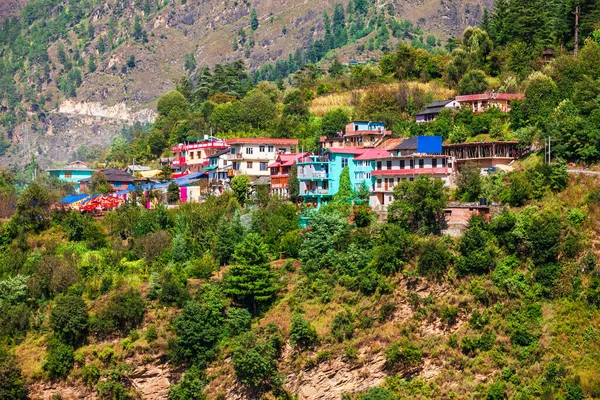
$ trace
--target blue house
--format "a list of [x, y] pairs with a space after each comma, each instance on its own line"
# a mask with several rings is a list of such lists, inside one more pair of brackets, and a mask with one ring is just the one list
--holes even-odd
[[329, 148], [324, 155], [307, 157], [304, 161], [298, 163], [298, 177], [300, 184], [300, 196], [306, 201], [326, 202], [339, 191], [341, 171], [348, 166], [351, 185], [358, 192], [364, 181], [370, 188], [371, 184], [371, 172], [374, 167], [374, 159], [378, 157], [389, 156], [388, 152], [382, 149], [362, 148]]
[[91, 178], [92, 174], [94, 171], [93, 169], [89, 169], [87, 165], [80, 161], [75, 161], [70, 163], [65, 167], [61, 168], [55, 168], [47, 170], [50, 175], [62, 181], [76, 184], [75, 190], [79, 193], [80, 187], [79, 180]]

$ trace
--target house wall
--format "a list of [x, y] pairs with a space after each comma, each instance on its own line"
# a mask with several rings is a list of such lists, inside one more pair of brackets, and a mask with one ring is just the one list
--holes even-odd
[[291, 146], [280, 145], [236, 144], [231, 146], [229, 154], [227, 158], [232, 163], [235, 174], [244, 174], [252, 177], [269, 176], [270, 172], [267, 165], [274, 162], [280, 152], [287, 153], [291, 153]]

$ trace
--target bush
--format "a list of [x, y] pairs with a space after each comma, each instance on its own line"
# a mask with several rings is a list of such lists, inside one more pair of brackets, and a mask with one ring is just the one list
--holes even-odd
[[283, 343], [277, 330], [267, 328], [267, 331], [260, 335], [253, 332], [249, 332], [242, 335], [234, 345], [232, 349], [232, 362], [237, 377], [243, 384], [255, 387], [272, 384], [277, 372], [277, 363]]
[[110, 297], [106, 307], [93, 317], [90, 323], [91, 330], [101, 337], [105, 337], [111, 334], [116, 333], [126, 334], [133, 329], [137, 328], [142, 321], [145, 313], [145, 303], [138, 289], [129, 288], [127, 290], [115, 293]]
[[73, 367], [74, 363], [74, 350], [72, 346], [63, 343], [57, 338], [52, 337], [49, 341], [47, 347], [47, 357], [43, 367], [52, 379], [61, 378], [65, 378], [69, 373]]
[[252, 315], [247, 309], [243, 308], [236, 308], [232, 307], [226, 310], [228, 333], [230, 337], [236, 336], [251, 329]]
[[171, 386], [169, 393], [169, 400], [187, 400], [191, 399], [198, 400], [205, 400], [206, 396], [202, 392], [206, 385], [207, 379], [203, 369], [193, 365], [185, 373], [185, 374], [178, 384]]
[[385, 350], [386, 362], [386, 366], [391, 369], [400, 368], [410, 368], [415, 367], [421, 364], [423, 352], [415, 345], [411, 343], [407, 343], [402, 346], [399, 342], [394, 343]]
[[448, 325], [453, 325], [456, 323], [458, 316], [459, 312], [459, 308], [447, 305], [446, 304], [439, 312], [439, 316], [442, 322]]
[[209, 279], [214, 271], [218, 270], [219, 266], [218, 262], [209, 254], [211, 253], [205, 253], [201, 258], [193, 259], [188, 263], [187, 273], [189, 277], [199, 279]]
[[386, 389], [382, 388], [372, 388], [366, 393], [360, 396], [358, 400], [394, 400], [394, 398], [393, 393]]
[[87, 306], [81, 297], [72, 295], [61, 295], [57, 296], [55, 305], [50, 314], [50, 326], [53, 330], [56, 336], [64, 342], [73, 346], [78, 346], [84, 341], [87, 335], [88, 323], [88, 319]]
[[161, 278], [159, 296], [160, 302], [167, 305], [174, 305], [181, 308], [185, 302], [189, 300], [190, 296], [186, 288], [187, 281], [184, 277], [179, 275], [168, 269], [163, 272]]
[[101, 374], [99, 367], [95, 363], [84, 366], [82, 369], [82, 379], [88, 386], [92, 387], [100, 380]]
[[21, 373], [21, 371], [16, 362], [16, 357], [10, 353], [0, 344], [0, 399], [19, 400], [23, 400], [28, 399], [28, 392], [25, 386]]
[[333, 336], [337, 341], [341, 342], [348, 339], [352, 338], [354, 330], [353, 317], [350, 313], [346, 312], [339, 312], [334, 318], [332, 322], [332, 326], [331, 331]]
[[421, 275], [442, 279], [448, 267], [452, 260], [452, 256], [444, 242], [435, 238], [430, 238], [424, 242], [421, 246], [418, 261], [418, 270]]
[[503, 382], [494, 382], [489, 388], [486, 396], [486, 400], [503, 400], [507, 398], [505, 391], [505, 387]]
[[292, 346], [296, 347], [305, 348], [310, 346], [314, 344], [317, 338], [317, 334], [315, 329], [310, 322], [304, 319], [301, 314], [296, 314], [292, 317], [292, 321], [290, 333], [290, 339]]

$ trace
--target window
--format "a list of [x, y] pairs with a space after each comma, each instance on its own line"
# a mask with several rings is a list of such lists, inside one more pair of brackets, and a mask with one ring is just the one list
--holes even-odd
[[390, 160], [386, 161], [386, 168], [387, 170], [391, 170], [392, 168], [392, 162], [393, 161]]
[[366, 179], [371, 179], [371, 174], [370, 173], [366, 173], [365, 176]]
[[379, 170], [383, 169], [382, 168], [382, 163], [381, 161], [377, 161], [376, 165], [376, 169]]
[[432, 160], [432, 168], [437, 168], [437, 159], [435, 158], [433, 159]]
[[259, 148], [259, 152], [263, 153], [264, 151], [265, 153], [265, 147], [264, 145], [260, 145]]
[[260, 171], [266, 171], [267, 169], [267, 162], [261, 162], [260, 165]]
[[424, 168], [424, 161], [423, 159], [419, 159], [419, 168]]
[[274, 146], [270, 145], [268, 147], [268, 152], [270, 153], [274, 152]]
[[342, 158], [341, 163], [341, 167], [344, 168], [348, 166], [348, 158]]
[[241, 165], [237, 162], [233, 162], [232, 169], [238, 171], [240, 166]]
[[400, 169], [405, 169], [405, 160], [400, 160]]
[[247, 169], [252, 169], [253, 167], [253, 163], [251, 162], [247, 162]]
[[252, 155], [253, 153], [253, 147], [248, 147], [245, 149], [245, 153], [248, 155]]
[[382, 179], [377, 179], [377, 188], [381, 188], [382, 184]]
[[72, 178], [72, 172], [68, 171], [70, 172], [65, 172], [64, 176], [67, 180], [68, 179]]
[[410, 162], [410, 169], [414, 169], [414, 159], [411, 159]]
[[119, 182], [113, 182], [113, 184], [112, 184], [114, 189], [121, 188], [121, 183]]
[[442, 158], [442, 167], [445, 167], [446, 165], [446, 159], [444, 158]]
[[230, 153], [231, 155], [235, 155], [236, 151], [234, 147], [231, 147], [230, 149]]

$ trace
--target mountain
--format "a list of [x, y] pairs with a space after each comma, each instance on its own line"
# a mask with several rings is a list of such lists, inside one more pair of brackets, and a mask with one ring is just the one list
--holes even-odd
[[[323, 39], [327, 22], [322, 13], [327, 13], [333, 25], [343, 26], [348, 38], [331, 46], [338, 49], [325, 54], [330, 59], [337, 53], [341, 60], [378, 58], [384, 48], [392, 48], [401, 40], [413, 40], [425, 44], [425, 36], [430, 36], [439, 45], [452, 35], [459, 35], [465, 27], [479, 23], [485, 7], [492, 7], [491, 0], [419, 0], [410, 2], [352, 1], [334, 11], [334, 1], [261, 0], [250, 3], [246, 1], [167, 1], [152, 0], [100, 2], [85, 0], [37, 0], [26, 3], [22, 1], [0, 3], [0, 16], [20, 15], [5, 20], [0, 38], [0, 71], [5, 76], [0, 83], [0, 100], [2, 115], [0, 122], [0, 165], [22, 165], [34, 155], [43, 166], [70, 161], [80, 148], [104, 149], [125, 124], [150, 122], [154, 119], [156, 98], [175, 87], [174, 80], [186, 75], [196, 76], [201, 67], [240, 60], [251, 70], [283, 60]], [[254, 30], [252, 22], [253, 9], [256, 16]]]

